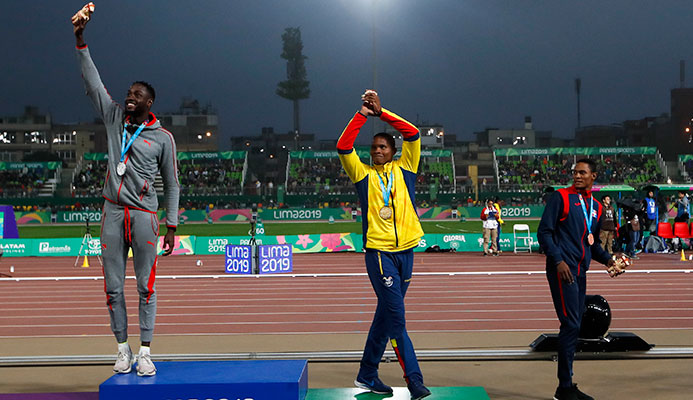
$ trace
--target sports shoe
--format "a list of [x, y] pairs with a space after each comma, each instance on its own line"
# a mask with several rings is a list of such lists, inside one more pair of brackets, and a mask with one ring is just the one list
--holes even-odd
[[132, 367], [135, 362], [135, 358], [129, 346], [128, 347], [126, 352], [118, 351], [117, 358], [113, 370], [115, 373], [124, 374], [131, 373]]
[[149, 354], [142, 354], [138, 356], [137, 365], [137, 376], [151, 376], [155, 375], [157, 370], [153, 363]]
[[354, 381], [354, 385], [359, 388], [370, 391], [376, 394], [389, 394], [393, 393], [393, 389], [389, 386], [385, 384], [377, 377], [367, 380], [357, 375], [357, 379]]
[[410, 382], [408, 385], [408, 389], [411, 395], [411, 400], [417, 400], [425, 398], [431, 394], [430, 390], [424, 386], [423, 382]]
[[576, 384], [574, 384], [570, 387], [559, 387], [557, 388], [553, 398], [555, 400], [594, 400], [592, 397], [582, 392], [578, 389]]

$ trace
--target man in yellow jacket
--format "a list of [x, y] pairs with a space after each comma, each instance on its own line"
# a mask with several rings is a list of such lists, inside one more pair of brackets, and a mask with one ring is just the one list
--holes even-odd
[[[419, 131], [416, 127], [397, 115], [381, 107], [379, 97], [375, 91], [369, 90], [362, 97], [363, 103], [361, 109], [356, 113], [340, 136], [337, 145], [340, 160], [345, 171], [357, 189], [363, 216], [363, 232], [366, 268], [371, 282], [378, 299], [375, 315], [369, 332], [355, 385], [378, 394], [391, 394], [393, 389], [378, 378], [378, 366], [389, 339], [401, 365], [412, 399], [421, 399], [431, 394], [425, 386], [413, 346], [406, 329], [404, 298], [412, 276], [413, 264], [413, 251], [423, 234], [416, 209], [414, 190], [421, 148]], [[361, 162], [353, 147], [356, 137], [369, 116], [376, 116], [396, 129], [403, 136], [402, 155], [398, 160], [392, 160], [397, 151], [393, 137], [385, 133], [375, 134], [370, 150], [373, 166]]]

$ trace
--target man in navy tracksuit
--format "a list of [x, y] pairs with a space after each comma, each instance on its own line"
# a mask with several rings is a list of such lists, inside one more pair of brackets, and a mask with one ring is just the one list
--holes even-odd
[[586, 287], [586, 274], [592, 258], [601, 263], [611, 267], [614, 263], [609, 254], [601, 247], [599, 237], [602, 214], [602, 205], [592, 196], [591, 189], [597, 174], [595, 162], [588, 159], [581, 159], [576, 164], [573, 171], [573, 186], [556, 191], [548, 200], [538, 230], [538, 240], [546, 256], [546, 271], [555, 309], [560, 322], [558, 358], [558, 373], [559, 385], [554, 396], [554, 400], [594, 400], [579, 390], [572, 380], [573, 371], [572, 366], [578, 338], [584, 306]]

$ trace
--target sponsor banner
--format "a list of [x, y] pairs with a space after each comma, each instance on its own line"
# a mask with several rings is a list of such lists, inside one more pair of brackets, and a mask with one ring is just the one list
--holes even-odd
[[247, 151], [226, 151], [222, 152], [177, 152], [177, 159], [181, 161], [186, 160], [216, 160], [245, 159], [246, 157]]
[[[290, 151], [290, 158], [305, 159], [330, 158], [338, 159], [338, 151], [319, 151], [310, 150], [306, 151]], [[422, 158], [435, 157], [452, 157], [452, 151], [443, 149], [422, 149], [420, 155]], [[370, 159], [370, 149], [362, 147], [357, 147], [355, 150], [360, 158]], [[398, 151], [395, 155], [395, 157], [401, 157], [401, 151]]]
[[76, 256], [78, 253], [82, 242], [82, 238], [53, 238], [51, 239], [34, 239], [33, 250], [33, 256]]
[[516, 148], [498, 149], [494, 150], [495, 156], [531, 156], [570, 155], [602, 155], [625, 154], [650, 155], [656, 154], [656, 147], [576, 147], [572, 148], [555, 147], [551, 148]]
[[[413, 250], [416, 252], [423, 252], [436, 244], [440, 249], [451, 249], [462, 252], [483, 252], [483, 237], [481, 233], [466, 234], [427, 234], [420, 240], [419, 245]], [[506, 252], [514, 252], [513, 234], [503, 233], [500, 236], [500, 250]], [[540, 248], [537, 240], [536, 233], [532, 233], [532, 251], [536, 251]], [[524, 245], [524, 242], [517, 241], [519, 245]]]
[[4, 162], [0, 161], [0, 170], [10, 170], [35, 169], [45, 169], [54, 170], [58, 168], [62, 163], [58, 161], [42, 162]]
[[3, 257], [24, 257], [34, 255], [32, 254], [33, 246], [33, 239], [2, 239], [0, 242], [0, 247], [3, 251]]

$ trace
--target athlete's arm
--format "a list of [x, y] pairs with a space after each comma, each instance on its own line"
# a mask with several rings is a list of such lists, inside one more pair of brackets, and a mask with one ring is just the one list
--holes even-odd
[[393, 127], [401, 134], [403, 139], [402, 152], [400, 159], [401, 166], [414, 173], [417, 172], [420, 159], [421, 149], [421, 142], [418, 128], [400, 116], [382, 107], [382, 112], [379, 118]]
[[105, 123], [113, 122], [118, 115], [117, 111], [119, 106], [111, 97], [106, 90], [102, 82], [97, 69], [92, 60], [87, 46], [84, 39], [84, 31], [88, 20], [84, 19], [73, 19], [73, 31], [75, 36], [77, 56], [81, 66], [81, 70], [87, 94], [91, 99], [96, 110], [102, 118]]
[[[170, 231], [176, 229], [178, 222], [179, 194], [180, 188], [179, 189], [178, 172], [176, 162], [176, 145], [172, 134], [164, 131], [159, 133], [169, 136], [163, 142], [163, 147], [159, 163], [159, 167], [164, 185], [164, 204], [166, 208], [166, 224]], [[173, 241], [170, 248], [172, 252]], [[167, 237], [170, 235], [167, 232]]]
[[574, 278], [567, 264], [563, 259], [559, 246], [554, 239], [557, 228], [557, 224], [563, 208], [563, 202], [560, 193], [556, 192], [549, 198], [547, 203], [538, 228], [537, 235], [539, 243], [547, 257], [548, 265], [555, 265], [562, 280], [569, 284], [573, 283]]
[[361, 161], [353, 147], [355, 141], [361, 128], [367, 120], [367, 115], [362, 112], [369, 112], [364, 110], [364, 106], [362, 106], [362, 110], [356, 113], [350, 121], [342, 133], [337, 143], [337, 149], [342, 166], [352, 182], [356, 183], [362, 180], [367, 174], [367, 170], [365, 165]]

